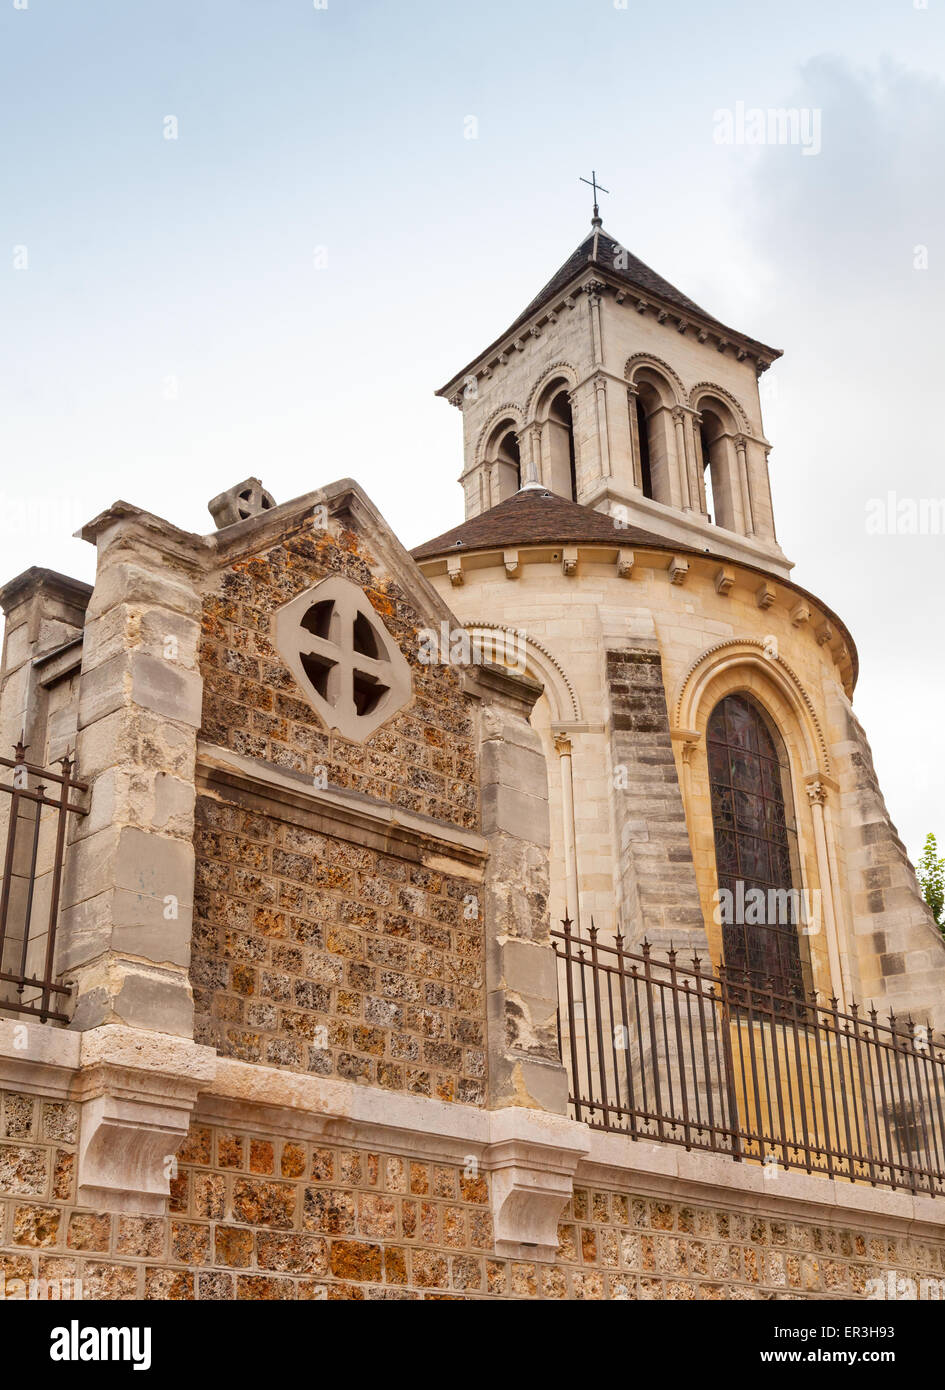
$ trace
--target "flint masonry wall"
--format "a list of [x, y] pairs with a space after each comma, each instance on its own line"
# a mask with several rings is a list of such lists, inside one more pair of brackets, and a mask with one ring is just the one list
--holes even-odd
[[288, 810], [281, 816], [265, 815], [203, 795], [198, 801], [196, 912], [191, 977], [195, 992], [195, 1039], [229, 1056], [471, 1104], [483, 1104], [485, 1087], [483, 938], [477, 883], [295, 825]]
[[[623, 1184], [579, 1179], [559, 1222], [557, 1256], [550, 1263], [502, 1258], [495, 1254], [488, 1174], [478, 1175], [460, 1163], [431, 1161], [364, 1144], [303, 1140], [282, 1132], [196, 1121], [180, 1153], [166, 1216], [140, 1217], [77, 1208], [74, 1201], [75, 1107], [6, 1092], [0, 1114], [0, 1274], [5, 1298], [25, 1298], [34, 1279], [86, 1300], [126, 1299], [217, 1300], [537, 1299], [715, 1301], [862, 1298], [897, 1288], [934, 1298], [945, 1280], [945, 1242], [848, 1213], [833, 1221], [802, 1219], [761, 1198], [750, 1213], [732, 1202], [680, 1200]], [[809, 1179], [815, 1188], [831, 1188], [827, 1179]]]
[[[378, 806], [399, 808], [430, 821], [428, 852], [412, 858], [378, 851], [364, 836], [316, 833], [274, 792], [266, 815], [228, 799], [225, 790], [200, 797], [197, 807], [194, 951], [190, 972], [195, 994], [195, 1037], [229, 1056], [480, 1106], [485, 1098], [484, 948], [478, 872], [449, 873], [434, 823], [473, 831], [479, 827], [477, 703], [463, 692], [457, 669], [420, 662], [420, 631], [428, 620], [351, 521], [315, 531], [308, 512], [260, 554], [244, 555], [208, 580], [204, 597], [200, 665], [205, 684], [201, 739], [272, 767], [304, 775], [317, 785], [354, 791]], [[410, 665], [415, 699], [362, 745], [327, 732], [269, 639], [272, 612], [328, 575], [341, 574], [361, 586]]]

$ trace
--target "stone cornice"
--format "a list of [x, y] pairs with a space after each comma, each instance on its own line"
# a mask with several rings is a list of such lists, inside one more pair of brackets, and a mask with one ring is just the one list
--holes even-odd
[[[808, 624], [835, 663], [848, 695], [854, 690], [858, 673], [858, 660], [853, 639], [840, 619], [818, 599], [788, 579], [724, 554], [681, 550], [668, 541], [664, 547], [634, 545], [634, 563], [629, 573], [635, 575], [647, 568], [667, 572], [669, 566], [679, 579], [687, 576], [677, 563], [685, 558], [692, 573], [702, 573], [714, 584], [720, 565], [756, 596], [759, 589], [758, 578], [762, 578], [768, 608], [782, 606], [794, 625], [799, 606], [823, 617], [819, 626], [812, 620]], [[612, 564], [617, 575], [625, 549], [620, 540], [620, 532], [615, 530], [615, 541], [591, 540], [579, 542], [576, 547], [578, 572], [582, 564]], [[483, 547], [462, 552], [464, 581], [471, 586], [479, 569], [504, 568], [505, 547]], [[548, 564], [560, 572], [564, 546], [543, 542], [535, 545], [519, 544], [516, 548], [519, 571], [530, 565]], [[447, 553], [422, 558], [417, 562], [428, 576], [446, 573]], [[568, 583], [580, 582], [580, 572], [569, 575]], [[485, 627], [500, 627], [494, 623], [479, 623]]]
[[0, 607], [7, 615], [12, 609], [40, 592], [48, 594], [84, 611], [87, 607], [92, 594], [92, 585], [46, 568], [32, 566], [0, 586]]
[[473, 1162], [492, 1176], [492, 1207], [498, 1254], [547, 1260], [555, 1258], [557, 1220], [576, 1183], [627, 1191], [661, 1200], [683, 1200], [834, 1225], [941, 1239], [945, 1204], [928, 1197], [780, 1169], [773, 1180], [770, 1167], [699, 1152], [598, 1132], [561, 1114], [520, 1106], [486, 1110], [222, 1057], [186, 1039], [114, 1025], [79, 1033], [30, 1023], [26, 1047], [19, 1045], [23, 1025], [0, 1019], [0, 1086], [79, 1103], [81, 1108], [78, 1185], [82, 1200], [95, 1199], [98, 1209], [159, 1214], [165, 1209], [172, 1157], [192, 1121], [277, 1133], [288, 1138], [366, 1146], [421, 1161]]
[[628, 1176], [634, 1192], [658, 1199], [716, 1203], [758, 1216], [763, 1206], [765, 1216], [791, 1218], [846, 1227], [851, 1226], [941, 1240], [945, 1216], [945, 1203], [930, 1197], [839, 1181], [794, 1170], [772, 1170], [759, 1164], [739, 1163], [724, 1155], [713, 1155], [639, 1140], [631, 1145], [622, 1137], [590, 1130], [589, 1151], [579, 1164], [575, 1181], [594, 1186], [628, 1186]]
[[739, 361], [749, 359], [754, 363], [758, 376], [782, 355], [777, 349], [766, 350], [762, 344], [735, 330], [725, 328], [694, 311], [685, 310], [656, 294], [631, 286], [599, 264], [593, 263], [583, 267], [559, 293], [557, 297], [541, 306], [526, 320], [494, 342], [434, 393], [457, 405], [458, 390], [469, 377], [479, 377], [506, 363], [511, 352], [520, 351], [540, 337], [540, 328], [566, 310], [574, 308], [581, 294], [602, 295], [613, 289], [618, 303], [630, 303], [641, 313], [651, 312], [661, 323], [669, 321], [683, 334], [689, 329], [696, 330], [700, 342], [711, 342], [722, 352], [730, 350]]
[[318, 788], [309, 776], [234, 752], [198, 739], [196, 777], [198, 789], [284, 819], [289, 811], [295, 824], [419, 862], [432, 854], [444, 860], [456, 861], [456, 867], [481, 865], [489, 853], [483, 836], [343, 788]]

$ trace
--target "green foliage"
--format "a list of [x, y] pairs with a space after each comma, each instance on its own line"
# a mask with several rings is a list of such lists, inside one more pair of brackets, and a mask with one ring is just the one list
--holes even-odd
[[938, 926], [945, 932], [945, 857], [938, 857], [936, 836], [930, 832], [927, 837], [924, 848], [916, 869], [918, 881], [925, 901], [931, 910]]

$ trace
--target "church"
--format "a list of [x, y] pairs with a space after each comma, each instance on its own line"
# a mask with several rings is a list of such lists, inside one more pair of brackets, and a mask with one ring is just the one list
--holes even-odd
[[94, 586], [36, 567], [0, 587], [6, 623], [0, 679], [0, 1091], [0, 1271], [4, 1297], [187, 1300], [712, 1300], [940, 1297], [945, 1278], [945, 1122], [945, 947], [887, 810], [854, 706], [857, 648], [841, 617], [797, 582], [774, 516], [758, 381], [781, 353], [710, 315], [605, 231], [596, 204], [589, 233], [521, 313], [437, 392], [462, 414], [464, 521], [408, 553], [355, 480], [341, 479], [279, 504], [256, 477], [229, 486], [208, 504], [215, 528], [202, 536], [120, 500], [81, 528], [98, 555]]

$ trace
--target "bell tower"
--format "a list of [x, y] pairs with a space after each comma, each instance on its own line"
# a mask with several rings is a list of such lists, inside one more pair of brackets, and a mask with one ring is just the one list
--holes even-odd
[[792, 567], [777, 543], [768, 472], [769, 443], [763, 429], [757, 380], [781, 352], [721, 323], [640, 260], [603, 228], [596, 202], [590, 232], [509, 328], [437, 392], [462, 410], [464, 425], [464, 487], [466, 520], [486, 512], [527, 487], [539, 487], [672, 543], [729, 556], [786, 577]]

